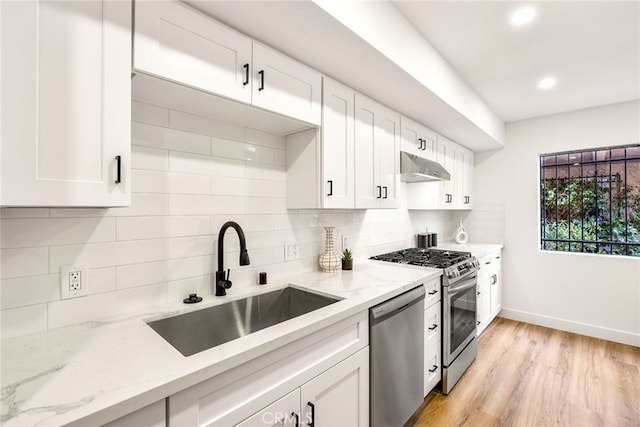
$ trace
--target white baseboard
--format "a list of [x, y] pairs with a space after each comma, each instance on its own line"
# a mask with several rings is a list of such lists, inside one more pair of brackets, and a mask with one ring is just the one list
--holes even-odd
[[636, 334], [629, 332], [606, 328], [595, 325], [587, 324], [523, 311], [503, 308], [499, 314], [500, 317], [565, 331], [625, 344], [640, 347], [640, 334]]

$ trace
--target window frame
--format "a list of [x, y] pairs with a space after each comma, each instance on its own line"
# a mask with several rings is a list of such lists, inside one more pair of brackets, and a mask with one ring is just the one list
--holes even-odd
[[[630, 241], [629, 198], [635, 188], [636, 194], [640, 194], [640, 176], [638, 176], [638, 184], [633, 186], [629, 182], [628, 165], [630, 161], [640, 161], [640, 156], [629, 153], [628, 148], [640, 149], [640, 144], [629, 144], [617, 146], [598, 147], [538, 154], [538, 247], [541, 252], [617, 256], [636, 258], [640, 257], [640, 239], [636, 238]], [[580, 233], [579, 239], [572, 234], [574, 225], [571, 214], [574, 209], [570, 187], [574, 178], [579, 181], [580, 212], [578, 220]], [[591, 217], [596, 221], [585, 221], [585, 186], [592, 182], [595, 205], [595, 215]], [[605, 203], [601, 205], [606, 207], [609, 211], [606, 217], [610, 233], [597, 236], [600, 229], [600, 209], [598, 202], [601, 194], [605, 194]], [[621, 215], [613, 215], [614, 209], [618, 213], [624, 209], [624, 240], [615, 240], [614, 219], [621, 220]], [[551, 179], [555, 184], [555, 199], [549, 199], [546, 185], [548, 181], [545, 173], [551, 167], [556, 177]], [[568, 196], [565, 192], [567, 215], [559, 218], [560, 203], [560, 183], [563, 179], [564, 190], [569, 189]], [[548, 200], [555, 201], [555, 221], [551, 223], [547, 221]], [[595, 229], [595, 240], [585, 239], [586, 224]], [[566, 237], [557, 235], [562, 221], [566, 222]], [[621, 162], [624, 170], [624, 178], [613, 172], [613, 164], [619, 169]], [[614, 190], [620, 195], [619, 185], [622, 184], [623, 196], [612, 196], [617, 175], [618, 188]], [[572, 167], [580, 166], [579, 177], [572, 177]], [[625, 150], [622, 158], [613, 156], [614, 150]], [[550, 223], [554, 225], [555, 237], [548, 237]], [[602, 182], [608, 183], [608, 190], [602, 193], [599, 190]], [[600, 166], [608, 167], [608, 174], [600, 175]], [[585, 168], [586, 164], [594, 171], [591, 178]], [[566, 168], [566, 174], [565, 178], [559, 177], [559, 171]], [[605, 158], [599, 159], [600, 153], [609, 151]], [[614, 208], [614, 200], [618, 203], [623, 202], [621, 207]], [[579, 154], [579, 160], [575, 161], [570, 158]], [[544, 162], [555, 157], [550, 164]], [[585, 160], [585, 155], [592, 158]], [[594, 209], [591, 205], [587, 209]], [[561, 160], [561, 155], [566, 157]], [[634, 234], [638, 236], [640, 231]]]

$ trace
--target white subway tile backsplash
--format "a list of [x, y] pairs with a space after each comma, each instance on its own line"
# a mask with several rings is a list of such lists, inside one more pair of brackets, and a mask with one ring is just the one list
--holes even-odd
[[117, 236], [118, 240], [131, 240], [200, 235], [210, 233], [210, 222], [208, 216], [162, 216], [160, 217], [128, 217], [118, 218], [117, 225]]
[[211, 274], [211, 256], [196, 256], [198, 257], [182, 258], [158, 262], [135, 264], [124, 266], [120, 266], [116, 268], [116, 288], [121, 289], [135, 287], [151, 284], [172, 281], [186, 278]]
[[90, 268], [94, 268], [133, 264], [168, 259], [168, 241], [164, 239], [151, 239], [147, 240], [141, 240], [101, 243], [93, 243], [81, 245], [58, 246], [50, 248], [49, 272], [60, 272], [60, 265], [75, 264], [88, 264]]
[[1, 309], [5, 309], [37, 304], [60, 299], [60, 274], [48, 274], [46, 275], [32, 276], [10, 279], [3, 279], [0, 291]]
[[[212, 273], [217, 267], [217, 239], [220, 228], [226, 221], [237, 221], [245, 232], [251, 265], [239, 267], [239, 240], [234, 230], [227, 230], [224, 243], [224, 265], [232, 270], [233, 294], [257, 285], [258, 272], [267, 271], [271, 284], [291, 275], [318, 270], [318, 257], [324, 249], [325, 225], [336, 226], [336, 236], [349, 235], [356, 259], [409, 246], [417, 229], [428, 225], [433, 232], [451, 228], [450, 216], [443, 212], [408, 212], [405, 208], [394, 210], [295, 211], [286, 209], [286, 142], [285, 137], [135, 101], [132, 105], [132, 206], [124, 208], [6, 208], [0, 209], [2, 279], [0, 286], [3, 338], [65, 325], [135, 312], [182, 299], [194, 292], [210, 297], [214, 292]], [[60, 301], [59, 277], [60, 265], [83, 263], [89, 264], [89, 296]], [[462, 217], [470, 230], [501, 215], [495, 207], [489, 206], [479, 212]], [[285, 241], [297, 241], [301, 259], [284, 262]]]
[[32, 247], [42, 245], [55, 245], [91, 242], [111, 241], [115, 240], [115, 218], [71, 218], [45, 218], [37, 219], [30, 218], [26, 219], [1, 219], [1, 240], [3, 248]]
[[8, 278], [46, 274], [50, 271], [48, 270], [49, 249], [46, 245], [41, 247], [12, 249], [1, 249], [0, 254], [1, 267], [0, 271], [3, 278]]
[[166, 150], [137, 146], [133, 145], [131, 149], [132, 151], [132, 168], [137, 169], [166, 170], [169, 168], [169, 152]]
[[243, 142], [245, 138], [245, 129], [238, 125], [218, 121], [193, 115], [179, 111], [173, 110], [169, 110], [169, 127], [211, 136], [215, 137]]
[[167, 108], [141, 102], [133, 100], [132, 103], [132, 121], [167, 127], [169, 126], [169, 111]]
[[251, 197], [247, 199], [246, 212], [249, 214], [281, 214], [286, 212], [286, 200], [283, 198]]
[[133, 146], [134, 145], [163, 149], [211, 155], [211, 137], [205, 135], [194, 133], [141, 123], [132, 122], [132, 133], [131, 137]]
[[1, 310], [0, 319], [2, 339], [6, 339], [22, 335], [43, 331], [47, 329], [47, 304], [38, 304], [15, 308]]
[[169, 239], [169, 258], [171, 259], [206, 255], [210, 256], [215, 252], [214, 245], [214, 235], [198, 235], [200, 236], [180, 237]]
[[107, 267], [103, 268], [90, 269], [88, 273], [89, 277], [89, 285], [88, 289], [90, 294], [96, 294], [114, 291], [116, 288], [116, 271], [115, 267]]
[[246, 177], [252, 179], [264, 180], [277, 181], [286, 181], [286, 171], [285, 167], [276, 165], [268, 165], [259, 163], [255, 163], [251, 162], [246, 165]]
[[132, 172], [132, 181], [134, 196], [138, 193], [192, 194], [209, 194], [211, 191], [210, 177], [206, 175], [176, 173], [148, 170], [134, 170]]
[[250, 128], [246, 128], [246, 142], [249, 144], [253, 144], [272, 148], [283, 151], [286, 151], [286, 138], [280, 135], [276, 135]]

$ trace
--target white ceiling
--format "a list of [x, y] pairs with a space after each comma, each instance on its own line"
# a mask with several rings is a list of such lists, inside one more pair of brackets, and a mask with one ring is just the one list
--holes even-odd
[[[625, 101], [640, 98], [640, 2], [592, 1], [547, 1], [541, 2], [489, 1], [392, 1], [394, 5], [424, 36], [478, 93], [505, 122]], [[513, 28], [509, 22], [510, 14], [522, 5], [532, 5], [538, 13], [532, 23], [520, 28]], [[558, 84], [552, 89], [543, 92], [537, 88], [537, 82], [545, 76], [555, 76]]]

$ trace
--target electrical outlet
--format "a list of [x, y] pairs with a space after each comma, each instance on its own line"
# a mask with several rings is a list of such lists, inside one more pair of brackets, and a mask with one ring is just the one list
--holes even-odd
[[79, 265], [67, 265], [61, 266], [61, 298], [65, 299], [88, 295], [88, 265], [84, 264]]
[[342, 251], [344, 251], [346, 249], [350, 249], [350, 240], [348, 236], [346, 235], [342, 235]]
[[294, 259], [299, 259], [299, 254], [298, 245], [296, 241], [288, 241], [290, 242], [285, 242], [285, 261], [296, 260]]

